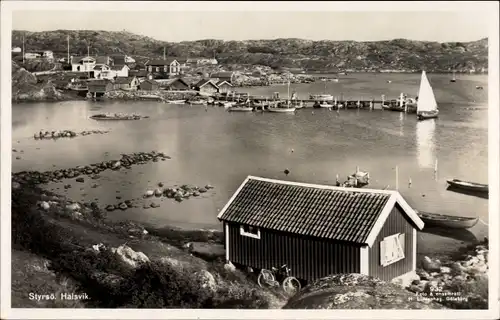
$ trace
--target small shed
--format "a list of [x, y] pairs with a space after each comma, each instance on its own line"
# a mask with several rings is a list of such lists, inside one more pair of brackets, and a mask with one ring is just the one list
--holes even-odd
[[232, 85], [232, 84], [225, 80], [222, 80], [216, 83], [216, 84], [219, 89], [218, 93], [227, 93], [231, 91], [233, 86]]
[[155, 91], [159, 90], [159, 83], [151, 79], [147, 79], [140, 83], [140, 90], [151, 91]]
[[226, 260], [241, 266], [247, 266], [257, 269], [269, 269], [286, 264], [291, 270], [291, 275], [305, 281], [312, 281], [332, 274], [349, 273], [359, 273], [376, 277], [386, 281], [414, 272], [416, 268], [416, 252], [417, 230], [423, 229], [424, 223], [397, 191], [337, 187], [278, 180], [249, 176], [244, 181], [218, 215], [218, 219], [223, 222], [225, 239]]
[[109, 91], [113, 91], [113, 84], [108, 80], [91, 80], [87, 82], [88, 90], [89, 93], [99, 94], [103, 94]]
[[210, 80], [206, 79], [203, 79], [194, 85], [194, 89], [200, 92], [201, 93], [214, 94], [218, 92], [218, 88], [217, 85]]
[[139, 81], [136, 76], [133, 76], [129, 77], [119, 77], [115, 80], [115, 84], [117, 89], [128, 90], [136, 90], [139, 86]]

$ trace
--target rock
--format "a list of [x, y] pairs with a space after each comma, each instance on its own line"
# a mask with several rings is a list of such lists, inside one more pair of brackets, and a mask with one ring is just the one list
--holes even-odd
[[206, 288], [214, 292], [215, 292], [217, 288], [215, 279], [213, 275], [209, 272], [206, 270], [202, 270], [202, 271], [195, 273], [195, 277], [197, 277], [200, 283], [202, 288]]
[[418, 280], [416, 279], [411, 282], [412, 285], [416, 285], [420, 284], [420, 281], [422, 280]]
[[193, 196], [197, 197], [200, 196], [200, 192], [196, 191], [194, 191], [193, 194]]
[[251, 273], [250, 274], [254, 272], [253, 268], [251, 267], [247, 267], [247, 273]]
[[92, 275], [92, 276], [97, 282], [100, 285], [106, 288], [111, 289], [118, 289], [122, 286], [120, 285], [126, 280], [122, 277], [114, 274], [102, 272], [97, 272]]
[[80, 177], [81, 178], [78, 178], [74, 181], [82, 183], [84, 182], [84, 178]]
[[145, 193], [145, 197], [150, 197], [154, 195], [154, 191], [152, 190], [147, 190]]
[[153, 202], [154, 203], [151, 203], [150, 207], [152, 208], [156, 208], [160, 207], [160, 205]]
[[420, 279], [420, 277], [415, 273], [407, 273], [407, 274], [400, 276], [396, 278], [391, 281], [392, 283], [400, 286], [404, 288], [409, 287], [412, 283], [414, 281], [419, 281]]
[[152, 207], [148, 204], [144, 204], [143, 207], [143, 209], [148, 209]]
[[116, 254], [121, 260], [133, 268], [137, 268], [139, 264], [144, 263], [146, 263], [150, 261], [149, 259], [144, 253], [140, 252], [136, 252], [132, 249], [126, 245], [122, 245], [117, 248], [112, 248], [111, 251]]
[[66, 205], [66, 207], [68, 210], [75, 211], [80, 209], [80, 205], [77, 203], [74, 203]]
[[[394, 284], [388, 283], [369, 276], [358, 274], [341, 274], [326, 277], [313, 282], [305, 287], [296, 295], [290, 298], [283, 309], [446, 309], [445, 307], [431, 301], [428, 304], [417, 300], [415, 294]], [[412, 288], [415, 290], [420, 290], [420, 288]]]
[[122, 210], [126, 210], [128, 208], [127, 204], [126, 204], [123, 202], [119, 204], [118, 207]]
[[425, 270], [420, 269], [419, 268], [416, 272], [418, 276], [419, 276], [421, 280], [430, 280], [431, 276], [430, 278], [429, 272], [428, 274]]
[[209, 184], [208, 183], [205, 187], [205, 189], [209, 190], [215, 188]]
[[228, 263], [224, 264], [224, 269], [231, 272], [235, 272], [236, 271], [236, 267], [229, 261]]
[[413, 284], [407, 289], [410, 291], [415, 293], [419, 293], [423, 292], [423, 288], [419, 286]]
[[159, 185], [158, 186], [161, 188], [165, 185], [161, 182], [157, 184]]
[[16, 190], [20, 188], [21, 188], [21, 184], [17, 182], [13, 181], [11, 186], [12, 190]]
[[189, 248], [190, 253], [194, 255], [202, 258], [206, 260], [213, 260], [220, 257], [225, 257], [225, 250], [223, 245], [219, 244], [213, 244], [205, 242], [191, 242]]
[[440, 273], [443, 274], [449, 274], [451, 272], [451, 268], [449, 267], [444, 266], [440, 267]]
[[435, 271], [439, 271], [441, 266], [441, 265], [439, 262], [439, 260], [434, 261], [428, 257], [426, 255], [422, 261], [423, 269], [429, 272]]
[[204, 193], [207, 192], [207, 189], [203, 188], [201, 188], [198, 190], [200, 193]]
[[109, 205], [104, 208], [108, 211], [114, 211], [116, 209], [114, 205]]
[[156, 190], [155, 188], [154, 194], [157, 198], [158, 197], [162, 196], [163, 192], [164, 191], [159, 188], [157, 188]]
[[48, 202], [44, 201], [43, 200], [40, 204], [40, 207], [44, 209], [45, 210], [49, 210], [50, 208], [50, 204]]

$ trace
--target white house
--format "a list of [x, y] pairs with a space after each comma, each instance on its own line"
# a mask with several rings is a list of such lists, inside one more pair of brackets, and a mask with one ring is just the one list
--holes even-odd
[[134, 63], [136, 62], [135, 59], [132, 58], [132, 57], [125, 55], [125, 63]]
[[53, 53], [54, 52], [50, 51], [47, 50], [42, 52], [44, 53], [42, 54], [43, 58], [48, 59], [52, 59], [54, 58]]
[[96, 59], [92, 57], [88, 56], [86, 57], [71, 57], [71, 61], [72, 69], [73, 72], [89, 72], [94, 71], [94, 67], [96, 66]]
[[130, 68], [126, 65], [116, 65], [111, 67], [111, 69], [115, 72], [117, 77], [128, 77]]
[[109, 66], [105, 64], [98, 64], [93, 68], [94, 78], [99, 79], [106, 79], [111, 80], [116, 78], [118, 73]]

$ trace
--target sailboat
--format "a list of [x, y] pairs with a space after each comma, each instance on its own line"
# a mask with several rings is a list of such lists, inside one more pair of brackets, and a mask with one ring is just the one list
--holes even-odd
[[453, 76], [451, 80], [450, 78], [450, 82], [456, 82], [455, 70], [454, 72], [453, 70]]
[[267, 108], [269, 112], [288, 113], [292, 113], [296, 111], [296, 107], [292, 106], [290, 102], [290, 80], [288, 80], [288, 98], [286, 102], [286, 106], [282, 107], [280, 102], [278, 102], [275, 106]]
[[429, 82], [425, 71], [422, 71], [422, 73], [419, 91], [417, 103], [417, 119], [422, 120], [434, 118], [438, 117], [439, 112], [433, 90]]
[[324, 93], [322, 94], [314, 95], [310, 95], [310, 99], [313, 100], [320, 102], [333, 101], [334, 99], [334, 98], [331, 94], [327, 94], [326, 91], [326, 83], [325, 81], [324, 88]]

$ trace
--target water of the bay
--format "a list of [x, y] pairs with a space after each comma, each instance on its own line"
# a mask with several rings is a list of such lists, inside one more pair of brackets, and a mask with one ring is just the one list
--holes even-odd
[[[213, 185], [217, 188], [199, 197], [178, 203], [171, 199], [155, 199], [160, 208], [119, 210], [108, 214], [114, 220], [132, 219], [158, 225], [173, 225], [185, 228], [222, 228], [216, 216], [247, 175], [322, 184], [334, 184], [338, 173], [341, 180], [358, 168], [371, 173], [371, 188], [396, 188], [396, 165], [398, 169], [398, 189], [406, 200], [417, 210], [464, 216], [478, 216], [482, 220], [474, 228], [446, 236], [424, 233], [419, 234], [419, 252], [445, 250], [473, 235], [480, 239], [487, 234], [488, 200], [446, 190], [446, 179], [454, 178], [488, 183], [488, 115], [486, 75], [461, 75], [455, 83], [449, 82], [450, 76], [429, 74], [430, 78], [440, 109], [439, 119], [418, 122], [415, 115], [381, 110], [378, 104], [375, 110], [343, 110], [339, 112], [319, 109], [303, 109], [294, 114], [250, 113], [229, 113], [224, 108], [166, 104], [155, 102], [90, 102], [84, 101], [48, 103], [14, 104], [12, 111], [12, 147], [18, 151], [13, 154], [13, 172], [28, 170], [44, 171], [59, 168], [67, 168], [120, 158], [120, 154], [156, 150], [171, 156], [171, 160], [132, 167], [128, 170], [104, 172], [98, 181], [87, 179], [84, 183], [76, 183], [74, 179], [48, 184], [48, 188], [80, 201], [97, 201], [102, 205], [118, 203], [117, 194], [124, 199], [140, 198], [147, 189], [154, 189], [160, 181], [167, 186], [178, 184]], [[326, 82], [326, 92], [349, 99], [380, 99], [381, 94], [395, 99], [402, 91], [413, 97], [418, 94], [420, 74], [352, 74], [340, 77], [339, 82]], [[112, 130], [107, 134], [55, 140], [34, 140], [33, 134], [41, 130]], [[151, 118], [138, 121], [99, 122], [88, 118], [93, 114], [104, 112], [140, 113]], [[306, 99], [308, 94], [325, 92], [325, 82], [308, 84], [292, 84], [291, 89]], [[287, 86], [279, 85], [270, 87], [242, 88], [237, 90], [257, 95], [287, 94]], [[64, 190], [63, 184], [73, 184], [72, 189]], [[288, 177], [282, 172], [286, 169], [290, 170]], [[100, 186], [91, 188], [96, 181]]]

